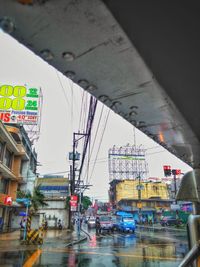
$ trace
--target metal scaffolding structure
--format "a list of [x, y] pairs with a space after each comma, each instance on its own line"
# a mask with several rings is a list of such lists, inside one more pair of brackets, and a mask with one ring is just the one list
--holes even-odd
[[146, 149], [140, 145], [139, 147], [129, 145], [121, 147], [116, 147], [114, 144], [113, 148], [110, 148], [108, 154], [109, 163], [108, 161], [109, 169], [109, 178], [110, 182], [114, 180], [136, 179], [140, 178], [142, 180], [146, 180], [148, 175], [148, 165], [145, 157]]

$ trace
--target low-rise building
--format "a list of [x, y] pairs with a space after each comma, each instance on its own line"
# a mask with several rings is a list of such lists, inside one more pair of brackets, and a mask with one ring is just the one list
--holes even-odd
[[66, 208], [66, 199], [69, 194], [69, 179], [61, 176], [50, 176], [46, 177], [46, 176], [42, 178], [37, 178], [36, 182], [36, 186], [39, 186], [40, 190], [45, 196], [45, 202], [49, 205], [47, 206], [41, 207], [38, 212], [40, 215], [40, 223], [42, 223], [42, 220], [45, 218], [48, 224], [48, 227], [52, 228], [56, 228], [58, 223], [58, 220], [61, 220], [62, 226], [65, 228], [69, 227], [68, 226], [68, 211]]
[[166, 184], [161, 182], [142, 181], [136, 180], [129, 180], [115, 181], [113, 180], [110, 184], [110, 200], [116, 210], [117, 209], [132, 212], [135, 216], [135, 220], [139, 220], [139, 216], [143, 216], [148, 220], [149, 216], [150, 217], [158, 220], [163, 210], [170, 209], [170, 206], [173, 201], [169, 197], [168, 189]]

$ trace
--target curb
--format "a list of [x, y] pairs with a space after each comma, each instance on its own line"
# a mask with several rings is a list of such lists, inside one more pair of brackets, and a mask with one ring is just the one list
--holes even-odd
[[65, 247], [73, 246], [74, 245], [82, 242], [86, 240], [87, 240], [87, 236], [86, 236], [82, 238], [71, 242], [66, 245]]
[[167, 230], [172, 231], [186, 231], [186, 229], [175, 228], [165, 227], [157, 227], [145, 226], [139, 225], [141, 226], [137, 226], [137, 228], [143, 230], [141, 229], [146, 230], [150, 230], [163, 231]]

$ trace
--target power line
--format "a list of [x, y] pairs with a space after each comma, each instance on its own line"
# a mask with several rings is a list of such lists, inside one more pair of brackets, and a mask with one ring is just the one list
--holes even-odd
[[159, 145], [151, 147], [150, 148], [146, 148], [146, 150], [156, 149], [162, 147]]
[[81, 124], [83, 113], [83, 108], [85, 93], [84, 89], [82, 92], [82, 94], [81, 107], [79, 121], [79, 125], [78, 130], [81, 131], [80, 126], [81, 128]]
[[95, 161], [93, 165], [92, 171], [90, 177], [89, 183], [90, 183], [93, 173], [94, 169], [97, 159], [100, 149], [100, 148], [103, 138], [107, 124], [109, 116], [111, 110], [109, 109], [106, 119], [103, 131], [102, 130], [102, 134], [99, 145], [95, 159]]
[[[94, 144], [95, 146], [96, 139], [100, 124], [103, 112], [104, 106], [103, 104], [102, 106], [101, 113], [99, 119], [95, 134], [95, 137], [94, 138], [92, 147], [91, 152], [89, 156], [89, 162], [92, 162], [90, 161], [94, 148]], [[84, 177], [84, 181], [85, 179], [86, 174]]]
[[84, 143], [82, 159], [81, 164], [79, 171], [79, 182], [80, 180], [80, 179], [84, 162], [85, 157], [87, 150], [88, 144], [91, 136], [91, 132], [94, 119], [96, 111], [97, 103], [97, 99], [95, 99], [92, 95], [90, 98], [90, 103], [88, 115], [86, 130], [86, 133]]
[[57, 77], [59, 82], [64, 94], [65, 99], [68, 105], [70, 106], [70, 104], [68, 98], [66, 94], [66, 92], [64, 88], [60, 78], [59, 75], [58, 71], [56, 70], [55, 69]]
[[145, 154], [148, 156], [148, 155], [152, 155], [160, 153], [167, 152], [166, 150], [163, 150], [161, 151], [150, 153]]

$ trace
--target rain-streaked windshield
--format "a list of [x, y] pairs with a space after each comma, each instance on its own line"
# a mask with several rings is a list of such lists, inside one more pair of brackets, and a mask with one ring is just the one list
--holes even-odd
[[101, 218], [100, 216], [100, 221], [110, 221], [111, 219], [111, 218], [106, 216], [102, 216]]
[[123, 221], [126, 222], [134, 222], [134, 219], [132, 218], [123, 218]]

